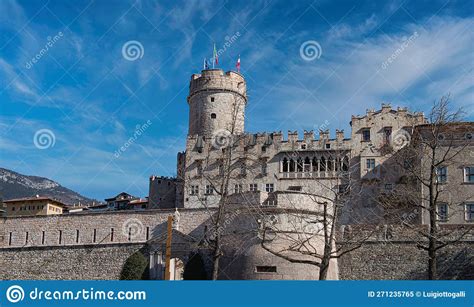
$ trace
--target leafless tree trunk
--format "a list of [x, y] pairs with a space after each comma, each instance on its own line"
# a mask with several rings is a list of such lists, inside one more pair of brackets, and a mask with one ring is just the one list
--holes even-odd
[[[315, 210], [319, 210], [303, 217], [300, 224], [296, 223], [293, 230], [288, 232], [273, 226], [264, 225], [263, 230], [263, 239], [261, 243], [262, 248], [274, 255], [293, 263], [310, 264], [319, 268], [319, 280], [326, 280], [328, 277], [328, 273], [330, 265], [332, 259], [336, 259], [361, 247], [363, 243], [369, 239], [372, 234], [367, 232], [358, 236], [342, 237], [341, 244], [336, 245], [336, 230], [339, 226], [340, 210], [349, 202], [351, 185], [350, 167], [345, 171], [339, 170], [333, 179], [325, 179], [324, 181], [316, 179], [311, 181], [306, 188], [313, 192], [303, 192], [298, 193], [307, 197], [314, 205]], [[268, 239], [270, 234], [280, 235], [285, 240], [289, 242], [289, 246], [282, 248], [277, 248], [273, 246], [273, 241]], [[313, 224], [321, 227], [312, 227], [301, 230], [301, 224]], [[341, 161], [342, 156], [335, 154], [333, 161]], [[322, 239], [322, 248], [314, 244]], [[290, 205], [298, 209], [298, 204], [294, 203]], [[286, 213], [291, 215], [296, 213]], [[302, 213], [303, 216], [308, 213]]]
[[[458, 129], [462, 111], [450, 112], [449, 107], [449, 95], [434, 103], [428, 118], [430, 123], [413, 128], [411, 142], [405, 147], [394, 153], [392, 160], [401, 168], [405, 183], [401, 184], [388, 200], [380, 202], [387, 207], [393, 206], [393, 202], [408, 204], [413, 207], [420, 209], [422, 216], [425, 211], [427, 216], [428, 231], [419, 231], [420, 238], [415, 238], [418, 247], [426, 251], [428, 255], [428, 279], [438, 279], [437, 256], [440, 249], [450, 244], [456, 243], [472, 230], [472, 226], [467, 226], [456, 233], [452, 231], [440, 231], [440, 220], [441, 214], [438, 210], [439, 201], [446, 202], [449, 207], [454, 208], [452, 198], [456, 198], [460, 202], [456, 188], [440, 179], [440, 168], [452, 165], [461, 165], [460, 156], [466, 148], [470, 141], [464, 139], [463, 133]], [[406, 226], [410, 228], [410, 223], [401, 222]]]

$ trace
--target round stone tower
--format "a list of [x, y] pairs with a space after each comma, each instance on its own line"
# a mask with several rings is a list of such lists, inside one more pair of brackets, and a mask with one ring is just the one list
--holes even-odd
[[245, 79], [239, 73], [230, 71], [225, 73], [220, 69], [203, 70], [200, 74], [193, 74], [191, 78], [189, 95], [187, 100], [190, 107], [188, 135], [199, 135], [207, 137], [211, 137], [216, 132], [222, 130], [226, 130], [234, 134], [240, 134], [244, 132], [244, 117], [247, 100], [246, 86]]

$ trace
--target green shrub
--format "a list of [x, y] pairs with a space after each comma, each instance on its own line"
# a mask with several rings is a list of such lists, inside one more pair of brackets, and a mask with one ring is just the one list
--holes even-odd
[[140, 280], [146, 278], [147, 272], [148, 262], [144, 255], [139, 251], [137, 251], [128, 258], [124, 264], [120, 276], [120, 280]]

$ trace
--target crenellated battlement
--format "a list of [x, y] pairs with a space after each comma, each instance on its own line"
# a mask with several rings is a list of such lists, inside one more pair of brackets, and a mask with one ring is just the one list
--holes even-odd
[[236, 72], [232, 71], [225, 72], [220, 69], [207, 69], [209, 70], [204, 70], [199, 74], [194, 74], [191, 76], [189, 96], [188, 97], [188, 104], [192, 97], [198, 93], [204, 91], [220, 91], [218, 92], [226, 91], [235, 93], [239, 95], [247, 102], [246, 82], [242, 75]]
[[[329, 130], [319, 131], [319, 135], [317, 138], [313, 130], [308, 131], [306, 129], [301, 136], [298, 131], [288, 131], [285, 138], [281, 131], [269, 132], [246, 133], [234, 136], [234, 141], [237, 145], [236, 151], [240, 149], [245, 150], [252, 147], [258, 148], [274, 146], [280, 150], [339, 150], [350, 149], [350, 139], [344, 138], [344, 130], [335, 130], [334, 138], [330, 138], [330, 134]], [[202, 149], [206, 147], [213, 147], [213, 137], [207, 137], [196, 135], [192, 135], [188, 137], [188, 150]]]
[[380, 119], [387, 122], [390, 120], [387, 116], [388, 114], [394, 119], [398, 119], [404, 121], [409, 121], [414, 123], [412, 124], [422, 124], [426, 122], [426, 119], [423, 112], [411, 112], [405, 107], [397, 107], [397, 109], [393, 109], [389, 103], [381, 103], [381, 110], [376, 110], [372, 108], [366, 110], [366, 115], [352, 115], [351, 120], [351, 126], [355, 127], [362, 126], [367, 126], [376, 118], [386, 116], [386, 117]]

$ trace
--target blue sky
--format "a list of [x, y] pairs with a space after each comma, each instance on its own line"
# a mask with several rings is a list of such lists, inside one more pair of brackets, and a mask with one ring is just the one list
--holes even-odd
[[[363, 114], [367, 108], [378, 108], [382, 102], [391, 102], [393, 106], [406, 106], [413, 110], [428, 112], [431, 102], [450, 92], [454, 107], [465, 107], [467, 120], [473, 120], [474, 17], [473, 1], [331, 1], [30, 1], [4, 0], [0, 5], [0, 166], [26, 174], [48, 177], [86, 196], [102, 199], [124, 191], [140, 196], [148, 195], [148, 179], [150, 175], [174, 176], [176, 172], [176, 153], [184, 149], [187, 131], [188, 109], [186, 98], [191, 74], [201, 72], [203, 58], [212, 56], [212, 43], [222, 50], [227, 39], [237, 36], [221, 55], [219, 68], [234, 70], [237, 57], [241, 55], [241, 70], [247, 81], [249, 100], [246, 112], [246, 130], [251, 132], [319, 129], [320, 125], [327, 126], [333, 136], [336, 128], [345, 129], [346, 138], [350, 135], [349, 123], [351, 114]], [[143, 46], [142, 57], [132, 61], [123, 57], [122, 46], [133, 39]], [[317, 41], [321, 48], [319, 58], [309, 61], [300, 55], [300, 47], [307, 41]], [[34, 138], [47, 129], [54, 141], [40, 149]], [[136, 140], [122, 152], [116, 153], [135, 134]], [[138, 137], [134, 131], [146, 124]]]

